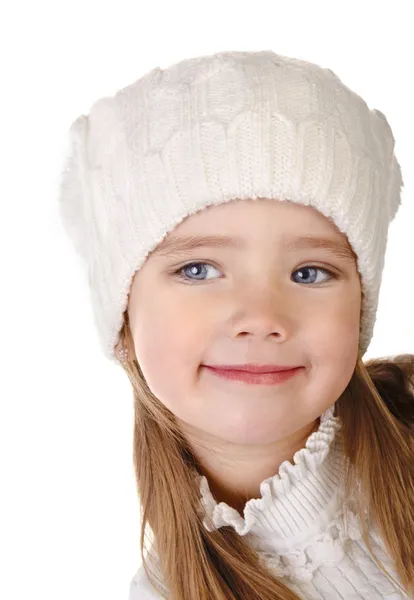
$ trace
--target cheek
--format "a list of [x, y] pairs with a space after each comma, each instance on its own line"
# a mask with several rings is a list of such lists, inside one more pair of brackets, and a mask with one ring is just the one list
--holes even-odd
[[145, 318], [131, 325], [136, 355], [146, 380], [153, 394], [168, 408], [176, 414], [180, 412], [179, 404], [190, 394], [196, 378], [198, 365], [203, 359], [203, 349], [207, 334], [204, 330], [202, 313], [192, 314], [182, 305], [178, 307], [170, 302], [165, 302], [161, 305], [153, 302], [151, 306], [146, 306], [141, 313]]
[[[311, 358], [312, 366], [311, 384], [318, 387], [322, 385], [332, 398], [339, 397], [343, 392], [352, 376], [358, 356], [360, 316], [360, 301], [358, 296], [352, 298], [347, 295], [347, 300], [336, 303], [332, 302], [321, 311], [314, 314], [313, 318], [309, 323], [304, 334], [306, 350]], [[315, 393], [323, 393], [322, 389], [314, 389]]]
[[321, 303], [319, 307], [310, 307], [311, 314], [307, 314], [304, 326], [308, 333], [309, 349], [315, 349], [311, 354], [315, 354], [315, 350], [323, 355], [328, 353], [339, 358], [350, 351], [358, 348], [359, 336], [361, 302], [359, 285], [347, 289], [346, 293], [339, 291], [338, 296], [334, 296], [327, 301]]

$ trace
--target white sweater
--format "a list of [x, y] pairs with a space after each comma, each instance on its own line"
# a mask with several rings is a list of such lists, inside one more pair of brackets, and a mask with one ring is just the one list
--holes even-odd
[[[339, 418], [333, 416], [334, 409], [334, 405], [321, 416], [320, 428], [308, 437], [305, 447], [294, 454], [293, 463], [286, 461], [281, 464], [278, 473], [262, 482], [260, 487], [261, 497], [247, 502], [244, 509], [244, 518], [234, 509], [225, 503], [217, 503], [211, 494], [206, 477], [200, 477], [201, 504], [206, 515], [212, 518], [213, 529], [231, 525], [239, 535], [243, 535], [258, 553], [265, 565], [304, 600], [399, 600], [410, 597], [398, 588], [379, 568], [373, 560], [363, 541], [356, 517], [351, 513], [351, 519], [346, 528], [341, 520], [342, 511], [341, 494], [341, 474], [340, 461], [343, 449]], [[151, 585], [141, 565], [130, 583], [129, 600], [160, 600], [160, 596]], [[369, 535], [373, 550], [393, 577], [399, 581], [395, 571], [376, 528], [371, 527]], [[209, 529], [205, 519], [204, 526]]]

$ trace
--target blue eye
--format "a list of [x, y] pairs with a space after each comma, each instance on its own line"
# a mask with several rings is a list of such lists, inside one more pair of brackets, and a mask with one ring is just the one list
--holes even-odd
[[[308, 265], [294, 271], [302, 275], [299, 280], [300, 283], [323, 283], [329, 281], [338, 279], [339, 276], [327, 269], [320, 267]], [[217, 268], [209, 263], [201, 262], [191, 262], [181, 267], [172, 274], [179, 279], [190, 283], [194, 283], [197, 281], [205, 281], [208, 279], [194, 279], [188, 278], [184, 271], [191, 270], [193, 276], [196, 276], [195, 271], [199, 270], [200, 265], [211, 267], [215, 269]], [[312, 281], [308, 282], [308, 275], [310, 271], [313, 275], [318, 272], [325, 274], [328, 277], [322, 281], [318, 281], [311, 276]]]
[[[191, 268], [193, 272], [192, 273], [194, 276], [194, 271], [197, 270], [198, 266], [201, 265], [206, 265], [215, 268], [214, 266], [208, 263], [198, 262], [193, 262], [185, 265], [173, 273], [180, 279], [187, 280], [187, 277], [182, 274], [186, 271], [186, 270]], [[200, 280], [203, 281], [203, 279]]]

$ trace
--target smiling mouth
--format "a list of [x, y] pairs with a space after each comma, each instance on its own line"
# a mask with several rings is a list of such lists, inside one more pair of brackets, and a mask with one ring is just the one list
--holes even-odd
[[273, 385], [287, 381], [303, 370], [303, 367], [296, 367], [292, 369], [279, 371], [262, 373], [258, 372], [254, 373], [249, 371], [229, 369], [219, 369], [205, 365], [204, 366], [209, 372], [218, 377], [229, 380], [250, 384]]

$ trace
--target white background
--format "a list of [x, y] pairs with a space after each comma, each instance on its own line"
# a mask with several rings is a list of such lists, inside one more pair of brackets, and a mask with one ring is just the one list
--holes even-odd
[[400, 210], [391, 226], [374, 337], [364, 358], [414, 351], [414, 285], [413, 78], [414, 44], [410, 1], [358, 2], [197, 1], [99, 2], [88, 0], [20, 2], [5, 2], [0, 14], [1, 86], [1, 125], [0, 148], [2, 184], [0, 230], [1, 257], [0, 498], [0, 597], [5, 600], [40, 598], [44, 600], [127, 600], [129, 583], [139, 565], [139, 510], [132, 465], [132, 393], [122, 370], [103, 356], [94, 327], [86, 282], [58, 219], [56, 198], [66, 134], [72, 121], [80, 114], [87, 114], [93, 101], [133, 82], [155, 66], [165, 67], [184, 58], [226, 50], [267, 50], [315, 62], [332, 70], [373, 107], [385, 113], [396, 137], [396, 153], [402, 167], [405, 186]]

